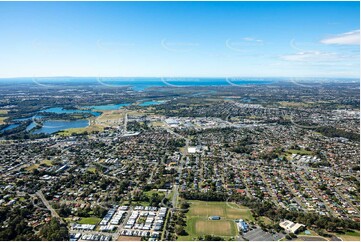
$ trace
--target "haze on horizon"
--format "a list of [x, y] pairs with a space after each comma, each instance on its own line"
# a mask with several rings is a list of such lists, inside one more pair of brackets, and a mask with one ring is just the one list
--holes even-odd
[[0, 42], [0, 78], [13, 77], [58, 76], [125, 76], [148, 77], [174, 76], [183, 77], [221, 77], [234, 76], [257, 77], [337, 77], [358, 78], [360, 74], [359, 66], [360, 50], [359, 2], [0, 2], [0, 31], [2, 35]]

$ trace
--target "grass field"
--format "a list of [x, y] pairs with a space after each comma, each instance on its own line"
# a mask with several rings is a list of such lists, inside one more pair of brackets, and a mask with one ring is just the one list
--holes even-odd
[[187, 215], [194, 216], [206, 216], [207, 218], [210, 216], [219, 216], [223, 218], [229, 219], [233, 219], [233, 220], [242, 218], [246, 221], [254, 221], [253, 217], [250, 210], [246, 207], [238, 205], [234, 203], [218, 202], [193, 201], [191, 201], [191, 206], [189, 211]]
[[143, 193], [149, 198], [151, 198], [153, 194], [159, 194], [157, 195], [161, 197], [166, 195], [166, 193], [161, 191], [153, 190], [151, 190]]
[[260, 222], [261, 221], [266, 225], [272, 225], [273, 223], [273, 222], [270, 218], [263, 216], [261, 216], [260, 218]]
[[220, 221], [202, 220], [198, 220], [195, 224], [195, 228], [197, 233], [201, 235], [207, 235], [211, 234], [225, 236], [230, 236], [234, 235], [232, 229], [233, 225], [231, 221]]
[[[296, 241], [327, 241], [327, 239], [323, 237], [319, 236], [304, 236], [300, 235], [302, 236], [297, 236], [299, 237], [294, 240]], [[285, 240], [287, 240], [286, 238]]]
[[126, 112], [129, 115], [142, 115], [142, 113], [141, 112], [133, 111], [129, 111], [121, 109], [122, 110], [101, 111], [102, 113], [101, 115], [95, 118], [90, 118], [90, 125], [86, 127], [82, 128], [72, 128], [64, 130], [65, 131], [58, 132], [58, 135], [63, 136], [69, 136], [74, 133], [79, 134], [86, 132], [90, 133], [94, 131], [103, 131], [105, 127], [112, 127], [122, 125], [124, 121], [123, 120]]
[[28, 171], [32, 171], [36, 169], [42, 164], [43, 164], [47, 166], [52, 166], [52, 162], [49, 160], [43, 160], [41, 163], [33, 164], [30, 166], [26, 168], [24, 168]]
[[80, 224], [88, 224], [97, 225], [101, 220], [101, 218], [93, 217], [83, 217], [85, 218], [80, 218], [82, 219], [77, 222]]
[[3, 124], [5, 124], [4, 120], [8, 117], [0, 117], [0, 125]]
[[58, 135], [65, 136], [69, 136], [73, 134], [73, 133], [80, 134], [86, 132], [90, 133], [94, 131], [101, 131], [105, 129], [99, 125], [95, 125], [91, 124], [90, 126], [83, 128], [73, 128], [67, 129], [58, 133]]
[[337, 234], [335, 235], [345, 241], [360, 241], [360, 231], [348, 231], [346, 232], [344, 233], [346, 234]]
[[96, 117], [96, 122], [101, 125], [105, 126], [105, 127], [122, 125], [124, 122], [124, 117], [126, 113], [129, 115], [138, 116], [143, 115], [143, 112], [137, 111], [133, 111], [122, 109], [118, 110], [104, 111], [102, 111], [102, 114], [100, 116]]
[[299, 150], [298, 150], [291, 149], [287, 151], [287, 153], [292, 154], [307, 155], [313, 155], [313, 152], [312, 151], [308, 151], [303, 149]]
[[96, 168], [94, 167], [90, 167], [86, 170], [92, 173], [95, 173], [96, 172]]
[[320, 236], [314, 231], [309, 229], [307, 230], [311, 233], [310, 234], [306, 234], [305, 231], [304, 231], [298, 234], [301, 236]]
[[[185, 229], [188, 234], [187, 236], [179, 236], [177, 240], [191, 240], [200, 236], [209, 235], [220, 236], [227, 240], [238, 235], [238, 231], [237, 226], [234, 220], [237, 220], [241, 218], [247, 221], [254, 221], [253, 217], [250, 210], [246, 207], [240, 206], [234, 203], [220, 202], [216, 202], [196, 201], [188, 201], [190, 204], [190, 208], [186, 215], [187, 219], [187, 224]], [[209, 216], [219, 216], [222, 218], [219, 220], [209, 220]]]
[[155, 127], [161, 127], [165, 125], [161, 122], [157, 121], [153, 122], [152, 121], [152, 125]]
[[52, 166], [52, 162], [49, 160], [46, 159], [41, 162], [41, 163], [47, 165], [48, 166]]

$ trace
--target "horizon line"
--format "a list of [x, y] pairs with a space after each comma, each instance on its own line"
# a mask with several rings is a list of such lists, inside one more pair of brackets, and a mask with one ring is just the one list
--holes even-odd
[[197, 78], [201, 79], [210, 78], [260, 78], [284, 78], [288, 79], [297, 78], [303, 78], [308, 79], [312, 78], [327, 79], [356, 79], [360, 80], [360, 76], [354, 77], [336, 77], [314, 76], [240, 76], [235, 75], [225, 76], [64, 76], [58, 75], [60, 76], [32, 76], [34, 77], [28, 76], [16, 76], [4, 77], [0, 77], [0, 79], [11, 79], [30, 78], [28, 79], [35, 78]]

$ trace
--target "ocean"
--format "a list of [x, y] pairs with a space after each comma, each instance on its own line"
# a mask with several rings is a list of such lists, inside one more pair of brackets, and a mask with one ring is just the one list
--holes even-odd
[[155, 87], [163, 87], [167, 86], [174, 87], [203, 86], [223, 86], [254, 85], [265, 85], [272, 84], [279, 81], [279, 79], [265, 78], [255, 79], [257, 78], [139, 78], [124, 78], [120, 77], [108, 78], [85, 77], [81, 78], [71, 77], [63, 77], [49, 78], [44, 77], [40, 78], [4, 78], [0, 79], [0, 85], [18, 84], [27, 85], [35, 85], [41, 87], [53, 87], [70, 86], [88, 85], [92, 86], [117, 87], [128, 86], [137, 91], [142, 91], [148, 88]]

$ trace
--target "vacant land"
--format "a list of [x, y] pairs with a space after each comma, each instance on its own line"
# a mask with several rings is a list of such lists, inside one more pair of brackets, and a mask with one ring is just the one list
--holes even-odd
[[69, 136], [73, 134], [73, 133], [77, 134], [81, 134], [86, 132], [90, 133], [95, 132], [99, 132], [104, 130], [104, 128], [102, 126], [94, 124], [90, 124], [92, 125], [82, 128], [73, 128], [67, 129], [58, 133], [58, 135], [65, 136]]
[[83, 217], [85, 218], [80, 218], [82, 219], [77, 222], [80, 224], [88, 224], [97, 225], [101, 220], [101, 218], [93, 217]]
[[125, 114], [127, 114], [131, 116], [142, 116], [143, 114], [143, 112], [137, 111], [132, 111], [121, 109], [120, 110], [102, 111], [102, 113], [100, 116], [96, 117], [95, 122], [100, 125], [106, 127], [110, 127], [122, 125], [124, 124], [124, 120]]
[[141, 237], [124, 236], [119, 236], [117, 240], [118, 241], [141, 241]]
[[[187, 225], [185, 229], [188, 234], [187, 236], [179, 236], [178, 240], [191, 240], [199, 236], [208, 235], [220, 236], [226, 238], [224, 239], [229, 239], [238, 235], [238, 230], [235, 221], [241, 218], [247, 221], [254, 221], [254, 219], [249, 208], [235, 204], [236, 203], [220, 202], [194, 201], [187, 201], [191, 204], [189, 210], [186, 215], [187, 217]], [[219, 220], [209, 220], [209, 216], [219, 216], [222, 218]]]

